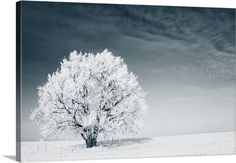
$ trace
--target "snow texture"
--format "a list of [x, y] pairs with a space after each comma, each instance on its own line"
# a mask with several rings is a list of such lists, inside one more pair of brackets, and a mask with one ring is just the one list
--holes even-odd
[[130, 138], [126, 139], [114, 140], [112, 145], [107, 141], [99, 141], [97, 147], [89, 148], [85, 147], [84, 141], [63, 141], [57, 142], [53, 141], [49, 142], [22, 142], [22, 161], [35, 161], [68, 160], [91, 159], [131, 158], [144, 157], [151, 157], [174, 156], [180, 156], [203, 155], [235, 154], [236, 149], [235, 146], [235, 132], [223, 132], [221, 133], [198, 134], [192, 135], [166, 136], [162, 137], [144, 138]]

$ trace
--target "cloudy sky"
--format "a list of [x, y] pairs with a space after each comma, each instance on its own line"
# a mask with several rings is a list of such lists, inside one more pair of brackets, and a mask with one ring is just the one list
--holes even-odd
[[145, 119], [143, 128], [137, 136], [156, 136], [218, 132], [235, 130], [234, 82], [235, 72], [235, 9], [197, 8], [118, 5], [84, 4], [66, 3], [22, 2], [22, 78], [23, 82], [22, 89], [22, 141], [40, 140], [39, 128], [32, 123], [29, 117], [31, 110], [37, 106], [37, 87], [45, 83], [47, 78], [47, 74], [56, 71], [60, 64], [61, 60], [74, 50], [85, 52], [101, 52], [106, 48], [114, 53], [114, 55], [123, 57], [130, 70], [138, 76], [139, 83], [147, 93], [147, 104], [149, 108], [149, 113]]

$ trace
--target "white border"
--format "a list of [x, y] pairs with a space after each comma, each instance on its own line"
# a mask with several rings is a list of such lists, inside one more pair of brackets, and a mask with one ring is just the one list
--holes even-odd
[[[5, 157], [7, 155], [15, 155], [15, 4], [16, 0], [0, 0], [0, 18], [1, 22], [0, 27], [0, 51], [0, 107], [0, 162], [5, 163], [12, 162], [16, 162], [12, 160]], [[133, 4], [156, 5], [179, 6], [190, 6], [207, 7], [236, 8], [236, 0], [79, 0], [63, 0], [65, 2], [89, 2], [104, 3], [127, 4]], [[121, 161], [125, 163], [140, 163], [146, 161], [152, 163], [160, 162], [167, 163], [190, 163], [197, 163], [201, 162], [202, 163], [206, 162], [207, 163], [211, 162], [216, 163], [225, 162], [230, 163], [236, 161], [236, 156], [207, 156], [201, 157], [183, 157], [161, 158], [136, 159], [114, 160], [84, 161], [82, 162], [86, 163], [90, 162], [107, 163], [111, 163], [109, 162], [117, 163]], [[49, 0], [54, 2], [55, 0]], [[62, 0], [56, 0], [58, 2]]]

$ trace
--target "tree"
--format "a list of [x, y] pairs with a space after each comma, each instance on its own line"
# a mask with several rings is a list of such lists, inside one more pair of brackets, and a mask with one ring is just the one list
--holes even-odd
[[84, 140], [85, 140], [87, 148], [93, 147], [97, 145], [97, 141], [98, 135], [107, 138], [128, 133], [136, 133], [142, 125], [142, 120], [147, 108], [145, 101], [145, 94], [139, 84], [135, 75], [131, 72], [129, 72], [127, 66], [121, 57], [116, 57], [106, 49], [101, 53], [94, 54], [92, 53], [79, 54], [75, 51], [71, 53], [68, 59], [63, 59], [59, 69], [55, 72], [48, 76], [46, 83], [38, 88], [38, 106], [33, 110], [30, 117], [32, 120], [40, 125], [40, 134], [46, 138], [54, 138], [61, 135], [81, 135]]

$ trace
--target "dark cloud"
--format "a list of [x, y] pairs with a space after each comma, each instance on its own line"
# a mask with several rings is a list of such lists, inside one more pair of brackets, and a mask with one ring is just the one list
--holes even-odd
[[[195, 50], [203, 48], [206, 51], [197, 55], [193, 52], [192, 54], [175, 56], [186, 61], [191, 65], [194, 60], [200, 62], [198, 67], [202, 67], [201, 64], [205, 64], [213, 59], [217, 61], [214, 63], [223, 62], [229, 62], [230, 66], [225, 64], [227, 66], [222, 69], [226, 71], [231, 71], [233, 65], [232, 60], [235, 53], [235, 42], [234, 38], [235, 34], [235, 12], [233, 9], [197, 8], [175, 7], [138, 6], [122, 5], [72, 4], [74, 3], [39, 3], [35, 5], [31, 2], [24, 2], [23, 9], [23, 44], [25, 51], [26, 63], [29, 59], [30, 62], [44, 60], [49, 61], [55, 64], [58, 63], [55, 56], [64, 56], [74, 49], [85, 51], [98, 51], [118, 43], [118, 38], [122, 36], [127, 36], [137, 38], [143, 40], [146, 44], [148, 41], [155, 42], [160, 41], [160, 36], [179, 41], [184, 43], [198, 46]], [[215, 55], [223, 53], [226, 56], [217, 56]], [[221, 57], [225, 57], [223, 61]], [[35, 68], [38, 69], [37, 64]]]
[[25, 9], [28, 13], [24, 15], [25, 24], [28, 25], [36, 30], [50, 35], [65, 34], [69, 37], [80, 37], [86, 39], [97, 39], [101, 37], [105, 38], [111, 35], [116, 35], [123, 34], [144, 39], [153, 40], [148, 36], [153, 35], [162, 35], [176, 39], [191, 41], [202, 39], [206, 39], [218, 50], [233, 53], [235, 28], [234, 17], [235, 12], [234, 9], [195, 8], [177, 7], [136, 6], [122, 5], [108, 5], [86, 4], [75, 4], [60, 3], [56, 4], [50, 3], [42, 3], [36, 6], [29, 2], [25, 4]]

